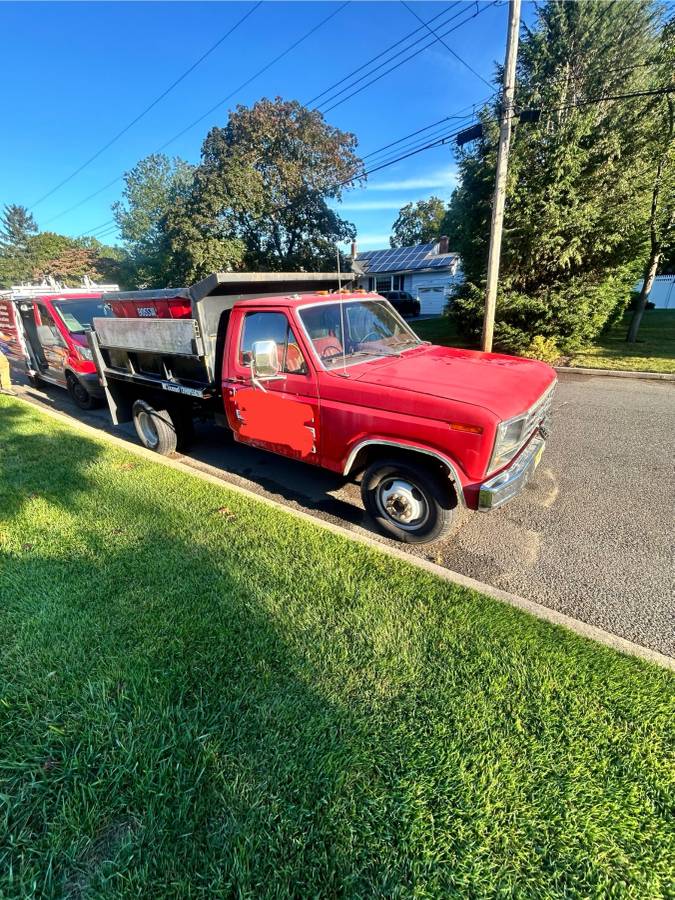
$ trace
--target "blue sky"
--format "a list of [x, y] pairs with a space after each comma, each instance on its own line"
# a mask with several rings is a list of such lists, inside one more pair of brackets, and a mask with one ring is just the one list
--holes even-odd
[[[0, 143], [0, 202], [31, 205], [74, 171], [149, 104], [253, 6], [253, 2], [39, 3], [3, 3], [0, 57], [3, 61], [3, 134]], [[110, 204], [121, 196], [120, 181], [71, 212], [67, 210], [117, 177], [207, 111], [342, 4], [331, 2], [265, 2], [199, 66], [123, 136], [68, 183], [32, 209], [41, 229], [77, 235], [111, 220]], [[225, 123], [228, 110], [240, 103], [249, 105], [262, 96], [292, 98], [306, 102], [399, 39], [422, 26], [401, 2], [351, 2], [302, 44], [169, 146], [166, 152], [197, 163], [203, 138], [211, 126]], [[490, 90], [438, 42], [325, 115], [329, 123], [357, 134], [361, 156], [482, 100]], [[343, 197], [342, 214], [357, 225], [359, 246], [365, 250], [387, 245], [390, 229], [402, 204], [436, 194], [447, 199], [453, 187], [454, 167], [451, 148], [430, 149], [370, 176], [366, 189], [350, 191]], [[448, 21], [442, 31], [468, 19], [443, 40], [490, 82], [496, 60], [503, 59], [507, 13], [506, 3], [488, 8], [486, 2], [422, 2], [408, 2], [425, 22], [443, 12], [433, 26]], [[433, 40], [421, 30], [400, 47], [396, 62]], [[533, 4], [524, 4], [524, 19], [532, 19]], [[425, 39], [407, 52], [399, 52], [421, 36]], [[469, 20], [478, 7], [482, 13]]]

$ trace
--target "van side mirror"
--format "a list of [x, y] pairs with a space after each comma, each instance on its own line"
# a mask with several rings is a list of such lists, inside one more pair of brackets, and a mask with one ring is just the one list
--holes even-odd
[[280, 365], [278, 353], [278, 348], [276, 342], [271, 340], [255, 341], [252, 346], [251, 357], [251, 370], [254, 377], [260, 379], [268, 379], [276, 377], [280, 371]]

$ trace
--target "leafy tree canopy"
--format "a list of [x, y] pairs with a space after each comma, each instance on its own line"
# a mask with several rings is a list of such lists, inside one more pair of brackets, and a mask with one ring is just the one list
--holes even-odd
[[[659, 10], [651, 0], [636, 0], [632, 4], [599, 2], [569, 3], [550, 0], [539, 9], [533, 28], [524, 27], [520, 44], [516, 98], [517, 109], [542, 109], [540, 123], [515, 125], [511, 150], [495, 339], [500, 347], [521, 352], [537, 337], [554, 340], [562, 350], [570, 350], [595, 337], [619, 306], [623, 308], [648, 253], [647, 231], [655, 142], [661, 133], [658, 114], [661, 96], [597, 102], [600, 98], [664, 86], [672, 76], [664, 71], [659, 42]], [[498, 106], [483, 109], [484, 136], [460, 157], [460, 183], [454, 194], [442, 229], [462, 256], [467, 282], [456, 302], [456, 313], [464, 330], [476, 333], [480, 330], [498, 130]]]
[[191, 196], [170, 211], [168, 221], [172, 251], [180, 255], [182, 273], [186, 279], [202, 276], [217, 267], [281, 270], [318, 270], [335, 265], [335, 243], [353, 238], [356, 230], [329, 208], [328, 199], [339, 200], [346, 185], [353, 184], [363, 165], [355, 153], [356, 137], [328, 125], [320, 114], [292, 101], [262, 99], [249, 108], [240, 106], [231, 114], [225, 127], [211, 129], [202, 148], [202, 164], [197, 168]]
[[113, 204], [113, 212], [135, 273], [136, 284], [140, 287], [165, 286], [172, 265], [171, 252], [166, 233], [166, 218], [172, 207], [189, 194], [192, 184], [194, 167], [179, 158], [170, 159], [162, 154], [152, 154], [142, 160], [124, 176], [125, 184], [122, 201]]
[[446, 203], [438, 197], [433, 196], [426, 200], [421, 200], [414, 203], [409, 203], [402, 207], [396, 220], [393, 225], [390, 243], [392, 248], [402, 247], [431, 242], [441, 235], [446, 212]]

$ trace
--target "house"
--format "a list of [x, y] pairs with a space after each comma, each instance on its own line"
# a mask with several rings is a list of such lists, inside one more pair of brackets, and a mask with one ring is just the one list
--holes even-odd
[[420, 300], [422, 314], [428, 315], [441, 314], [450, 295], [452, 287], [462, 281], [459, 254], [448, 251], [448, 238], [443, 236], [434, 242], [402, 248], [357, 252], [356, 244], [352, 244], [352, 270], [358, 279], [359, 287], [373, 291], [405, 290]]

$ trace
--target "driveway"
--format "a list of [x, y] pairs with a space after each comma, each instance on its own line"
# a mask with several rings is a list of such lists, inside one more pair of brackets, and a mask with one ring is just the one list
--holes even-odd
[[[493, 513], [468, 515], [464, 527], [451, 539], [407, 550], [456, 571], [533, 600], [648, 647], [675, 657], [675, 570], [673, 554], [675, 491], [673, 439], [675, 432], [675, 383], [563, 374], [554, 400], [553, 433], [535, 479], [520, 497]], [[332, 474], [227, 441], [224, 432], [207, 425], [198, 427], [199, 440], [184, 462], [216, 473], [227, 480], [357, 531], [370, 529], [361, 507], [358, 485], [346, 484]], [[112, 432], [106, 409], [82, 414], [62, 390], [22, 388], [23, 395], [40, 405], [49, 405]], [[132, 429], [126, 429], [131, 441], [136, 439]]]

